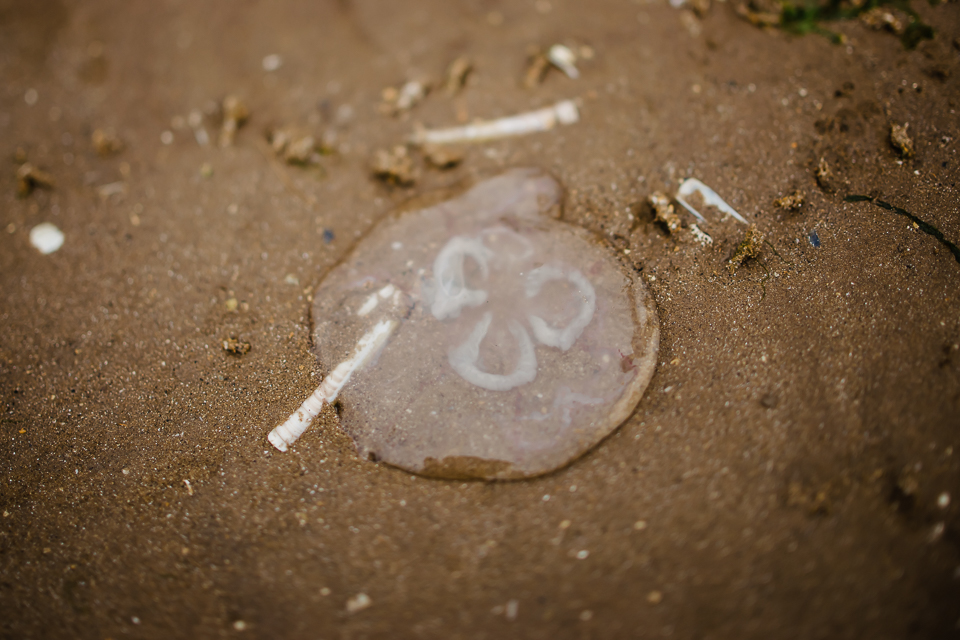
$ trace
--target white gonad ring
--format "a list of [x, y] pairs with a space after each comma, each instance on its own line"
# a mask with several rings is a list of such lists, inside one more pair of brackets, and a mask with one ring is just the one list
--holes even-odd
[[596, 296], [593, 287], [579, 271], [575, 269], [566, 274], [559, 267], [543, 266], [529, 272], [526, 285], [526, 294], [529, 299], [539, 294], [542, 287], [548, 281], [566, 279], [577, 287], [583, 303], [577, 316], [564, 328], [555, 328], [538, 316], [530, 314], [528, 318], [536, 338], [542, 344], [559, 348], [564, 351], [568, 351], [592, 319], [596, 306]]
[[446, 244], [438, 255], [434, 263], [434, 273], [438, 286], [435, 298], [430, 310], [439, 321], [448, 318], [457, 318], [464, 307], [473, 307], [485, 303], [488, 294], [482, 290], [472, 290], [467, 288], [465, 283], [464, 262], [466, 257], [471, 257], [478, 263], [483, 279], [488, 276], [487, 260], [490, 253], [479, 240], [465, 238], [457, 236]]
[[[524, 297], [530, 302], [538, 297], [546, 284], [553, 281], [566, 281], [573, 287], [580, 304], [579, 311], [563, 326], [556, 326], [534, 313], [528, 313], [517, 307], [517, 301], [498, 307], [499, 311], [507, 314], [507, 329], [517, 342], [516, 363], [512, 373], [496, 374], [481, 369], [481, 344], [487, 336], [494, 318], [492, 311], [485, 311], [463, 343], [450, 349], [448, 355], [449, 365], [465, 380], [481, 388], [493, 391], [504, 391], [531, 382], [536, 378], [538, 365], [534, 345], [529, 333], [519, 320], [527, 320], [537, 341], [546, 346], [568, 351], [592, 320], [596, 309], [596, 294], [593, 287], [580, 271], [555, 264], [533, 267], [522, 281]], [[482, 230], [478, 237], [455, 236], [441, 249], [434, 262], [434, 298], [430, 308], [434, 317], [440, 321], [458, 319], [464, 307], [475, 307], [490, 302], [490, 290], [515, 289], [525, 268], [532, 263], [534, 251], [528, 240], [504, 227], [499, 226]], [[467, 287], [464, 263], [466, 257], [474, 258], [479, 268], [479, 277], [484, 283], [491, 279], [491, 270], [498, 274], [498, 283], [489, 283], [488, 289], [471, 289]], [[494, 246], [489, 247], [484, 244], [484, 238]]]

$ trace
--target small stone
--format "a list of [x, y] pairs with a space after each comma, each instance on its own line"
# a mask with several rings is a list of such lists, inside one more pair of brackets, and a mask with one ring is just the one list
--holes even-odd
[[237, 631], [244, 631], [247, 627], [247, 623], [242, 620], [238, 620], [233, 623], [233, 628]]
[[593, 617], [593, 612], [590, 610], [584, 610], [580, 613], [579, 618], [580, 620], [585, 622], [590, 621]]
[[326, 597], [330, 595], [331, 591], [328, 587], [324, 587], [320, 589], [320, 595], [324, 597]]
[[788, 210], [795, 211], [800, 209], [804, 203], [804, 195], [799, 191], [795, 191], [794, 193], [780, 198], [774, 201], [774, 206]]
[[942, 509], [946, 509], [950, 504], [951, 500], [950, 493], [944, 492], [939, 495], [937, 499], [937, 503], [938, 507]]
[[585, 549], [581, 550], [576, 553], [576, 558], [581, 560], [586, 559], [589, 555], [589, 551]]
[[103, 129], [97, 128], [91, 135], [91, 141], [97, 153], [102, 156], [107, 156], [118, 152], [122, 150], [124, 145], [122, 141], [112, 129]]
[[909, 158], [914, 156], [913, 140], [908, 136], [907, 131], [909, 123], [902, 125], [895, 124], [891, 125], [890, 136], [890, 141], [893, 147], [897, 150], [901, 157], [905, 158]]
[[760, 254], [765, 235], [760, 232], [754, 223], [747, 230], [743, 239], [738, 246], [733, 256], [728, 263], [728, 268], [733, 274], [746, 260], [757, 258]]
[[385, 182], [399, 186], [412, 186], [416, 180], [416, 174], [413, 163], [413, 159], [405, 146], [398, 145], [389, 151], [381, 149], [376, 151], [372, 165], [372, 172], [375, 177]]
[[242, 341], [234, 337], [231, 337], [222, 341], [223, 349], [230, 354], [239, 355], [243, 355], [249, 352], [251, 348], [251, 346], [249, 342]]
[[515, 599], [512, 599], [507, 602], [505, 609], [505, 615], [508, 620], [515, 620], [518, 614], [519, 601]]
[[368, 608], [373, 604], [371, 599], [366, 593], [360, 593], [350, 598], [349, 598], [346, 604], [346, 609], [349, 614], [354, 614]]
[[230, 298], [226, 300], [225, 304], [227, 311], [236, 311], [238, 306], [238, 300], [235, 298]]
[[644, 520], [639, 520], [634, 523], [633, 528], [638, 531], [641, 531], [647, 528], [647, 522]]
[[662, 593], [658, 590], [650, 591], [647, 597], [647, 601], [652, 604], [659, 604], [662, 600]]

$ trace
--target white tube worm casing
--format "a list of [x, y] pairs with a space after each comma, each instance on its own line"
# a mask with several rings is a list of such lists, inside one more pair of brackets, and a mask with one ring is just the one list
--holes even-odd
[[579, 120], [579, 111], [573, 100], [563, 100], [549, 107], [489, 121], [483, 121], [460, 127], [431, 130], [422, 130], [413, 134], [411, 141], [415, 144], [451, 144], [480, 141], [550, 130], [558, 124], [573, 124]]
[[306, 430], [322, 409], [323, 405], [334, 401], [353, 373], [363, 367], [378, 354], [398, 324], [396, 320], [382, 320], [363, 336], [357, 344], [354, 355], [338, 365], [330, 374], [326, 376], [318, 387], [286, 421], [275, 428], [268, 436], [270, 443], [280, 451], [286, 451]]

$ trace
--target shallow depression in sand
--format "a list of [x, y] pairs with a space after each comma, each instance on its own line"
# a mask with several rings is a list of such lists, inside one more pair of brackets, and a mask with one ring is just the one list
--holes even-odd
[[562, 466], [595, 445], [631, 414], [653, 374], [659, 335], [655, 310], [644, 287], [595, 236], [583, 229], [552, 219], [561, 198], [559, 184], [538, 170], [517, 169], [480, 183], [461, 196], [432, 207], [395, 216], [377, 225], [349, 256], [326, 276], [317, 289], [313, 311], [315, 345], [325, 371], [351, 355], [359, 338], [380, 320], [395, 320], [399, 324], [375, 361], [355, 373], [340, 395], [342, 426], [356, 443], [361, 455], [425, 475], [502, 479], [535, 476]]

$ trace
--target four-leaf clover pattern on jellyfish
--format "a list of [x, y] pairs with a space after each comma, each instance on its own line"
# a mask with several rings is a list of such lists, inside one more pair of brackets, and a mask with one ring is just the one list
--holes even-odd
[[563, 466], [595, 445], [631, 415], [653, 374], [659, 337], [655, 308], [639, 277], [591, 232], [557, 219], [562, 191], [557, 181], [536, 169], [516, 169], [479, 183], [458, 197], [421, 210], [397, 214], [376, 225], [345, 260], [327, 274], [316, 291], [313, 310], [314, 342], [321, 367], [328, 371], [351, 355], [358, 338], [378, 322], [390, 320], [396, 327], [375, 358], [354, 373], [339, 395], [341, 424], [364, 457], [425, 475], [455, 478], [509, 479], [535, 476]]

